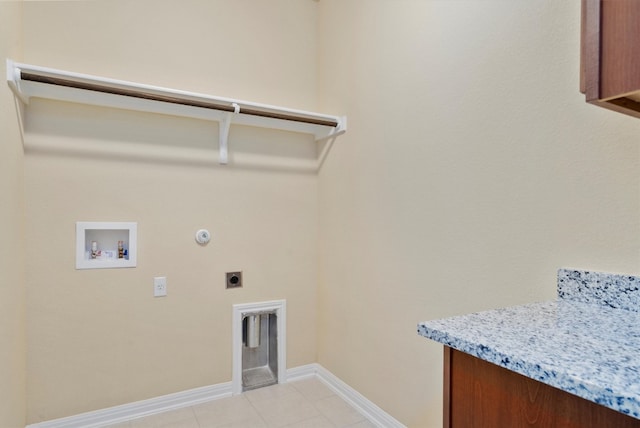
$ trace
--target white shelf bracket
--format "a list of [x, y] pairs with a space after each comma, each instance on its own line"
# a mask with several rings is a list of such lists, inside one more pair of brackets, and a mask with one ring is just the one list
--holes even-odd
[[219, 129], [219, 163], [225, 166], [228, 162], [228, 138], [230, 127], [232, 121], [233, 115], [240, 113], [240, 106], [236, 103], [231, 103], [234, 108], [234, 112], [232, 114], [231, 112], [224, 114], [220, 122]]
[[7, 82], [10, 88], [17, 97], [25, 104], [29, 104], [29, 99], [28, 95], [24, 94], [20, 85], [20, 78], [21, 70], [15, 64], [12, 60], [8, 59], [6, 61]]
[[325, 132], [319, 133], [315, 135], [315, 141], [319, 143], [334, 139], [342, 134], [346, 133], [347, 127], [347, 120], [346, 116], [338, 117], [338, 125], [332, 130], [327, 133]]

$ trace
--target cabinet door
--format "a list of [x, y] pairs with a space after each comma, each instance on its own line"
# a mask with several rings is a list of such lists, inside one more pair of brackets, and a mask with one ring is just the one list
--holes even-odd
[[444, 428], [551, 428], [640, 428], [640, 420], [634, 418], [555, 388], [464, 353], [445, 347], [444, 359]]
[[640, 55], [640, 0], [582, 0], [581, 67], [581, 90], [585, 95], [588, 102], [640, 118]]

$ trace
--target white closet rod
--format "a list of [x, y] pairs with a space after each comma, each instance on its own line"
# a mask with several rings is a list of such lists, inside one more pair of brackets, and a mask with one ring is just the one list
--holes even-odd
[[[203, 108], [260, 117], [290, 121], [336, 128], [340, 128], [341, 122], [341, 117], [320, 114], [292, 109], [189, 92], [95, 76], [18, 63], [7, 61], [7, 71], [9, 83], [20, 93], [20, 81], [28, 81], [117, 95]], [[29, 101], [22, 97], [24, 102]]]

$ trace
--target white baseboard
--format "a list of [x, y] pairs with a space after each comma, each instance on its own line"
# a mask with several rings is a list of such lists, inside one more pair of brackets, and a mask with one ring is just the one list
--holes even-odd
[[325, 368], [318, 364], [312, 364], [316, 369], [316, 375], [318, 379], [324, 383], [338, 395], [373, 423], [382, 428], [407, 428], [405, 426], [350, 386], [341, 380]]
[[310, 364], [293, 368], [287, 370], [287, 382], [295, 381], [315, 377], [317, 376], [318, 368], [318, 364], [312, 363], [314, 364]]
[[231, 381], [210, 386], [202, 387], [180, 392], [108, 408], [53, 420], [27, 425], [27, 428], [96, 428], [119, 423], [167, 411], [190, 406], [222, 398], [232, 396], [232, 388]]
[[[25, 428], [97, 428], [181, 408], [232, 396], [232, 382], [226, 382], [218, 384], [194, 389], [109, 408], [29, 425]], [[316, 377], [372, 422], [380, 427], [387, 428], [407, 428], [330, 372], [317, 363], [292, 368], [287, 370], [287, 382], [306, 379]]]

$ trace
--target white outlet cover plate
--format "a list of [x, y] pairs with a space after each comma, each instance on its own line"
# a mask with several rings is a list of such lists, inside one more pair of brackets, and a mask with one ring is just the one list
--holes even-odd
[[166, 277], [154, 277], [154, 297], [159, 297], [166, 296], [167, 294], [167, 282]]

